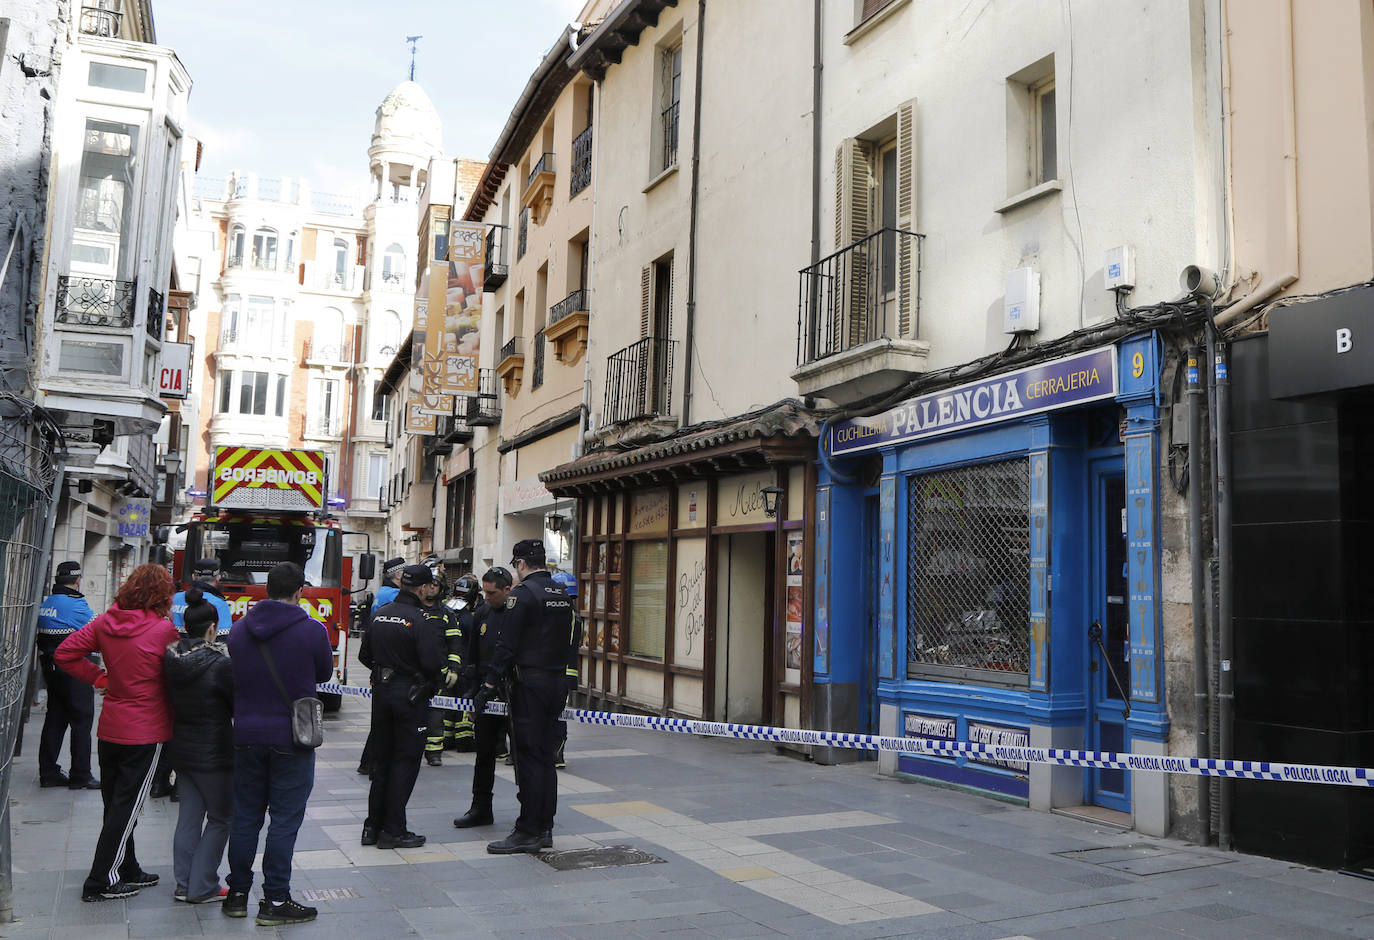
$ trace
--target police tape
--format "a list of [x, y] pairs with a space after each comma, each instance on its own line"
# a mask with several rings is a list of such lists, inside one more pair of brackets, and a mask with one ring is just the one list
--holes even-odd
[[[849, 748], [951, 758], [965, 757], [978, 762], [1039, 764], [1166, 773], [1224, 778], [1374, 787], [1374, 769], [1255, 761], [1228, 760], [1017, 746], [786, 728], [564, 708], [561, 719], [597, 725], [801, 745]], [[372, 688], [321, 682], [318, 691], [371, 699]], [[431, 707], [473, 711], [471, 699], [435, 695], [430, 701]], [[487, 714], [507, 715], [505, 703], [493, 701], [486, 704]]]

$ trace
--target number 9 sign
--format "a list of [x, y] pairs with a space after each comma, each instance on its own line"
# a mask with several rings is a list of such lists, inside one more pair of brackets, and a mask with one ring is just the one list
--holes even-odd
[[1131, 369], [1133, 377], [1138, 379], [1142, 377], [1144, 370], [1144, 360], [1142, 352], [1135, 352], [1132, 357]]

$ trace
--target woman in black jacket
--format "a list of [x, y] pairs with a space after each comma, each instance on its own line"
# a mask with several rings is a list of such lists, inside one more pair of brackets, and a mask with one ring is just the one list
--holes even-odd
[[198, 904], [219, 901], [228, 891], [221, 887], [218, 870], [225, 851], [233, 810], [232, 779], [233, 755], [232, 719], [233, 711], [233, 676], [226, 648], [216, 640], [219, 614], [195, 587], [186, 592], [185, 628], [187, 637], [168, 647], [164, 659], [166, 686], [174, 717], [173, 738], [168, 746], [177, 775], [180, 809], [174, 840], [175, 900]]

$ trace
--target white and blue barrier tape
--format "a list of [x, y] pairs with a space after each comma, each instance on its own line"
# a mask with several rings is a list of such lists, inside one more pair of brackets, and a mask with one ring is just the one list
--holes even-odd
[[[1155, 772], [1225, 778], [1314, 783], [1374, 788], [1374, 769], [1255, 761], [1226, 760], [1002, 745], [785, 728], [565, 708], [562, 719], [590, 724], [792, 744], [873, 750], [951, 758], [966, 757], [985, 760]], [[322, 682], [319, 691], [371, 699], [372, 688]], [[470, 711], [474, 708], [470, 699], [436, 695], [429, 701], [432, 707]], [[504, 702], [488, 702], [486, 712], [506, 715]]]

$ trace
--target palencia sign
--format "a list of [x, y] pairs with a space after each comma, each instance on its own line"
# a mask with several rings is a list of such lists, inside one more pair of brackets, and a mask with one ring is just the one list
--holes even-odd
[[1115, 397], [1118, 389], [1116, 348], [1105, 347], [912, 398], [878, 415], [839, 421], [830, 430], [829, 446], [832, 454], [844, 455], [958, 431], [1049, 410]]

